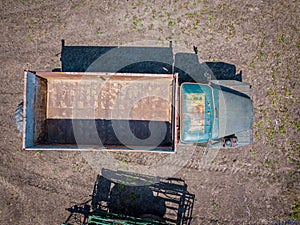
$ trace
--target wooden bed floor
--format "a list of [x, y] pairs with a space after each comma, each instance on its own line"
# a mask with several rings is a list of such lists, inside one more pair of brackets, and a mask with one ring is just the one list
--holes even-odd
[[123, 120], [147, 120], [164, 121], [171, 122], [172, 96], [172, 78], [133, 78], [116, 77], [108, 79], [101, 77], [96, 77], [92, 79], [48, 79], [47, 107], [47, 119], [105, 119], [110, 120], [114, 119]]

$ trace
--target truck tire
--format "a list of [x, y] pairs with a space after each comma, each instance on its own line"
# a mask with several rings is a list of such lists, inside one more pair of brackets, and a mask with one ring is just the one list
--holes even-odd
[[16, 126], [17, 130], [20, 132], [22, 132], [23, 128], [23, 102], [21, 102], [16, 108], [14, 115], [14, 119]]

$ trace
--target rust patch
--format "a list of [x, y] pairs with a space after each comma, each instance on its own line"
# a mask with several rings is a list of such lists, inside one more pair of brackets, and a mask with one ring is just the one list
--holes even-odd
[[96, 76], [91, 79], [52, 79], [48, 80], [48, 97], [47, 118], [60, 119], [100, 119], [139, 120], [170, 121], [171, 116], [172, 98], [172, 85], [173, 77], [150, 77], [142, 78], [126, 76], [102, 77]]

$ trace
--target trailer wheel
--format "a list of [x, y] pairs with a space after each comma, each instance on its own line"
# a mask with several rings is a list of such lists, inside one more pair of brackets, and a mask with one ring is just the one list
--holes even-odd
[[20, 132], [22, 132], [23, 128], [23, 102], [21, 102], [16, 108], [14, 115], [14, 119], [16, 126], [17, 130]]

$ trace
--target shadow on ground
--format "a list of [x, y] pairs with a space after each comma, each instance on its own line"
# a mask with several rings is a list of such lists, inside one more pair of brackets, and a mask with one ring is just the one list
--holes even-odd
[[166, 74], [179, 73], [179, 82], [197, 82], [206, 83], [209, 79], [226, 80], [233, 80], [242, 81], [242, 72], [236, 73], [236, 67], [231, 64], [223, 62], [205, 62], [199, 63], [199, 59], [197, 54], [187, 53], [173, 53], [172, 43], [171, 41], [169, 47], [142, 47], [96, 46], [66, 46], [64, 40], [62, 40], [62, 45], [61, 58], [62, 68], [57, 68], [52, 71], [75, 72], [111, 72], [134, 73], [143, 73]]
[[[93, 192], [90, 199], [80, 204], [76, 204], [66, 210], [70, 212], [70, 216], [67, 219], [64, 224], [109, 224], [115, 221], [123, 221], [119, 224], [190, 224], [191, 221], [195, 195], [188, 192], [186, 183], [182, 179], [172, 178], [164, 178], [154, 177], [130, 173], [122, 171], [112, 171], [102, 169], [102, 175], [98, 175], [95, 183]], [[144, 185], [148, 183], [150, 185]]]

